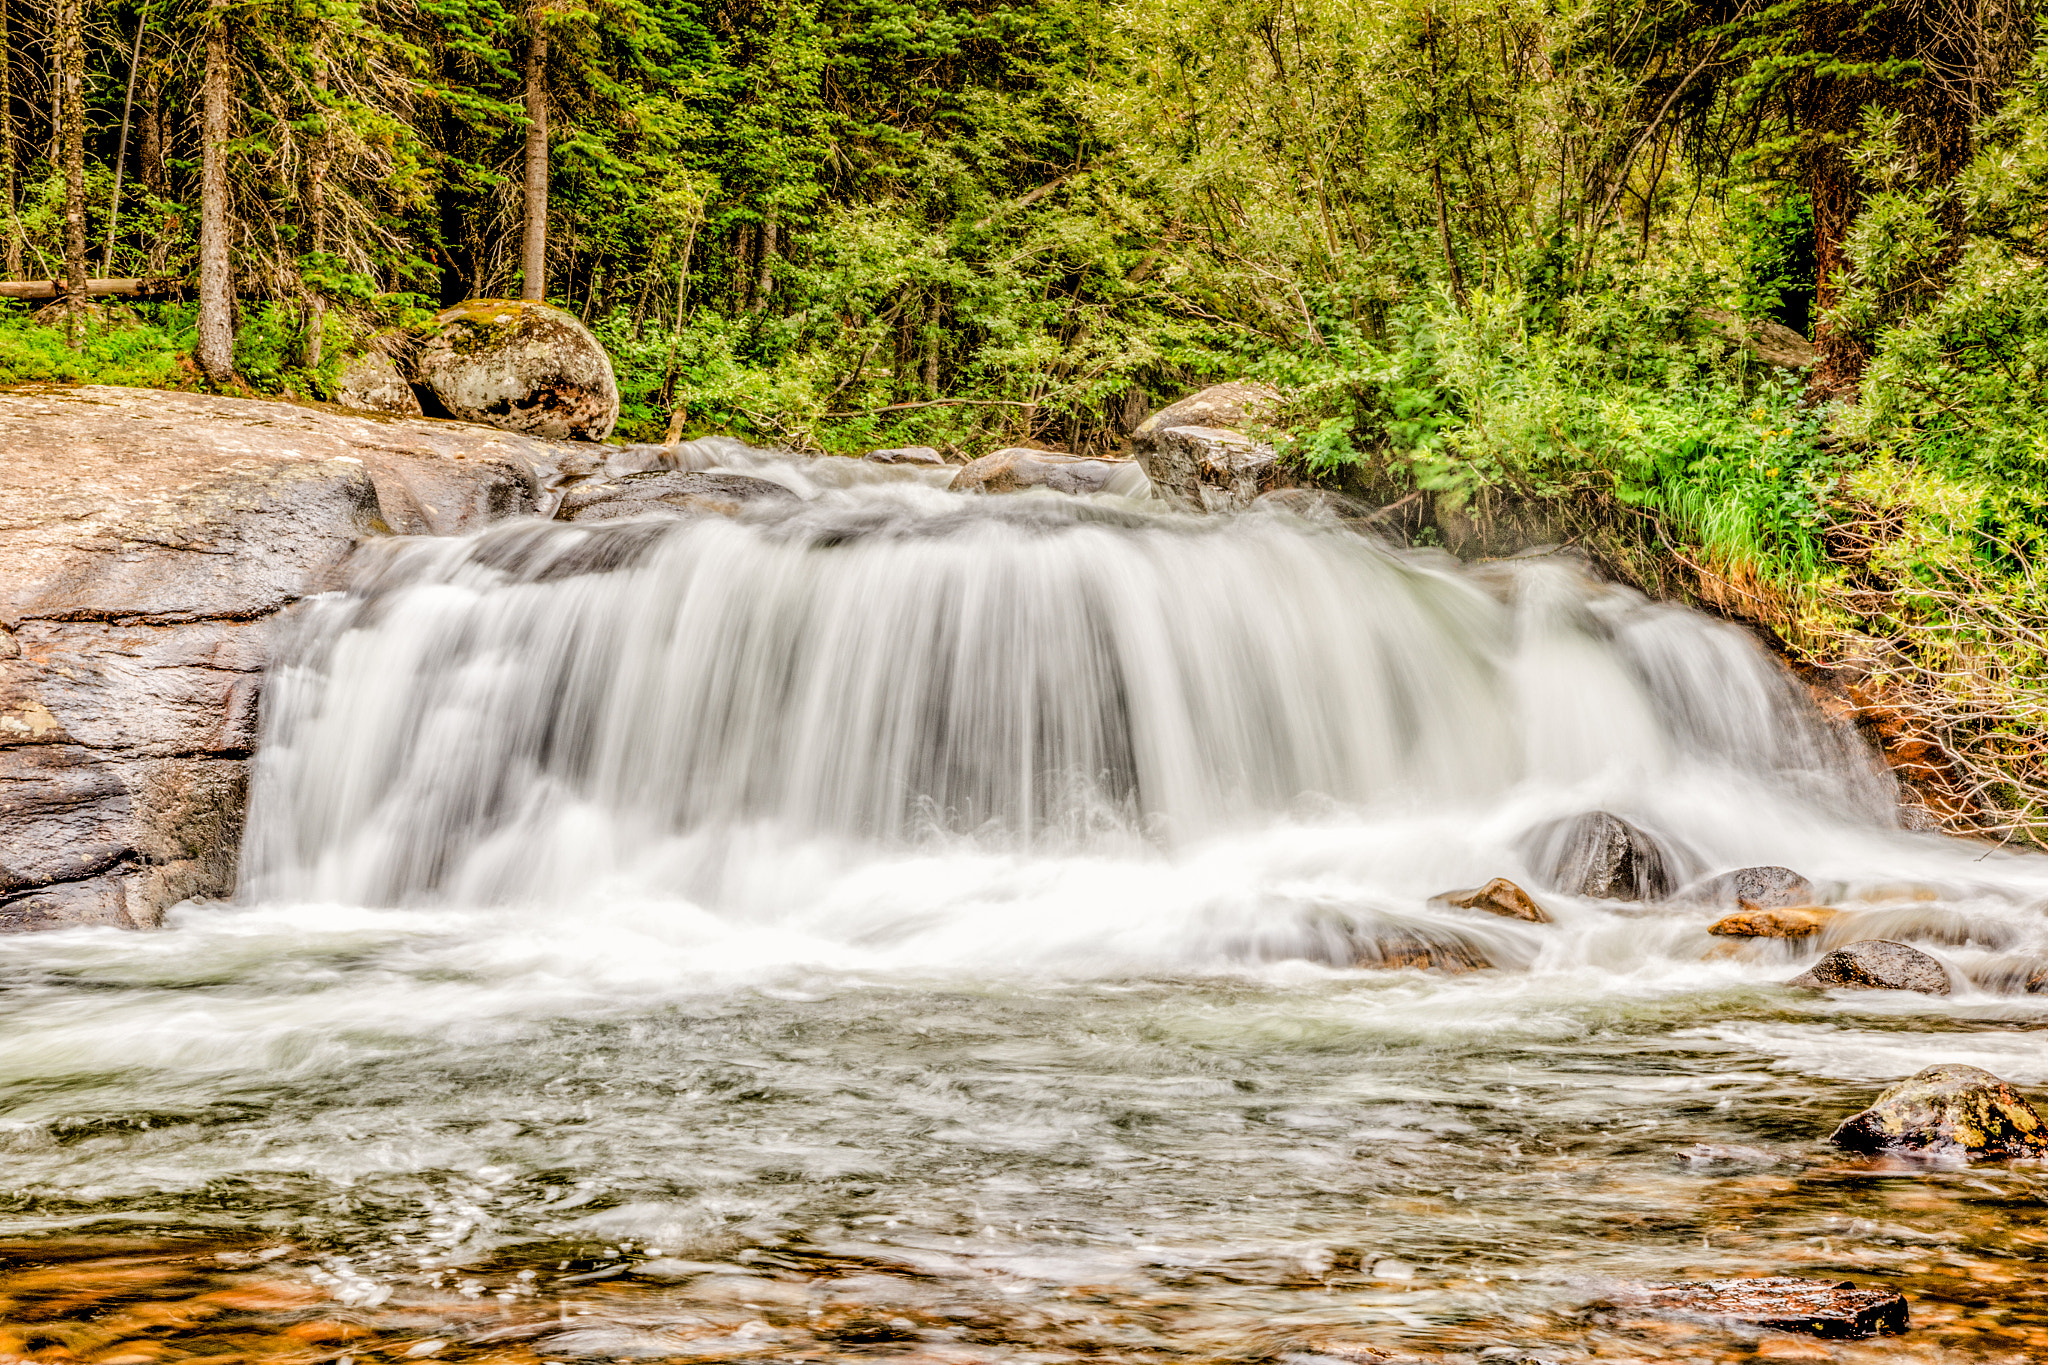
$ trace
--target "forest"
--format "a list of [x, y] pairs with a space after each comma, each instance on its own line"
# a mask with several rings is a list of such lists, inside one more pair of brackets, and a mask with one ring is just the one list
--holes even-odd
[[[85, 381], [322, 398], [347, 358], [467, 297], [540, 296], [582, 317], [611, 352], [624, 396], [621, 436], [654, 440], [668, 425], [827, 454], [918, 442], [969, 455], [1019, 440], [1075, 451], [1113, 449], [1148, 408], [1215, 379], [1257, 377], [1289, 398], [1270, 436], [1299, 475], [1383, 504], [1411, 543], [1486, 543], [1488, 527], [1540, 526], [1634, 583], [1763, 625], [1790, 657], [1839, 682], [1923, 792], [1930, 822], [2028, 842], [2048, 836], [2048, 615], [2034, 577], [2048, 536], [2048, 427], [2039, 402], [2048, 344], [2048, 55], [2033, 6], [1989, 0], [1258, 0], [58, 0], [0, 0], [0, 185], [6, 203], [0, 382]], [[1772, 324], [1812, 340], [1811, 364], [1770, 364], [1749, 340]]]

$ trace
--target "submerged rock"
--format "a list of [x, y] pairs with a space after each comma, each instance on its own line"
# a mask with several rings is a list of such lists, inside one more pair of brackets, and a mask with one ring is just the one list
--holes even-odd
[[1642, 829], [1606, 811], [1593, 811], [1570, 819], [1553, 822], [1531, 832], [1523, 841], [1523, 851], [1545, 882], [1562, 893], [1600, 899], [1644, 902], [1667, 898], [1673, 886], [1671, 860], [1659, 841]]
[[930, 447], [915, 446], [880, 449], [869, 452], [862, 458], [872, 462], [887, 464], [903, 464], [923, 466], [943, 466], [946, 462], [938, 450]]
[[419, 343], [415, 364], [418, 376], [451, 416], [545, 438], [602, 441], [615, 427], [620, 395], [608, 356], [590, 332], [571, 314], [530, 301], [481, 299], [464, 302], [440, 313]]
[[1689, 903], [1735, 907], [1745, 901], [1766, 909], [1811, 906], [1815, 890], [1807, 878], [1789, 869], [1775, 866], [1758, 866], [1736, 869], [1693, 883], [1679, 892], [1676, 899]]
[[745, 475], [681, 471], [659, 471], [627, 475], [609, 482], [579, 486], [565, 495], [556, 518], [567, 521], [584, 522], [643, 516], [735, 515], [749, 501], [795, 501], [796, 495], [778, 483]]
[[1869, 1153], [1895, 1151], [1965, 1153], [1971, 1156], [2015, 1157], [2048, 1155], [2048, 1127], [2034, 1107], [2009, 1084], [1981, 1068], [1959, 1064], [1932, 1065], [1882, 1093], [1870, 1107], [1840, 1124], [1830, 1141], [1848, 1150]]
[[1910, 946], [1886, 940], [1864, 940], [1831, 952], [1811, 969], [1786, 983], [1789, 987], [1812, 989], [1896, 989], [1936, 995], [1950, 995], [1952, 986], [1948, 971], [1938, 960]]
[[1839, 912], [1828, 908], [1811, 906], [1770, 910], [1745, 900], [1737, 913], [1722, 918], [1709, 927], [1709, 934], [1727, 937], [1793, 939], [1810, 937], [1819, 933]]
[[1082, 495], [1124, 490], [1116, 486], [1120, 477], [1135, 469], [1132, 462], [1099, 459], [1025, 448], [1005, 448], [974, 460], [959, 470], [949, 486], [953, 491], [990, 494], [1011, 493], [1039, 487], [1070, 494]]
[[1851, 1281], [1827, 1281], [1789, 1277], [1761, 1277], [1690, 1282], [1646, 1287], [1639, 1293], [1624, 1296], [1654, 1310], [1689, 1317], [1701, 1317], [1829, 1339], [1853, 1339], [1906, 1332], [1910, 1313], [1904, 1297], [1884, 1291], [1859, 1289]]
[[381, 350], [372, 350], [349, 361], [340, 372], [333, 398], [335, 405], [352, 410], [417, 417], [422, 415], [422, 409], [417, 396], [393, 359]]
[[1481, 948], [1461, 939], [1381, 929], [1359, 939], [1354, 965], [1369, 968], [1438, 970], [1453, 974], [1489, 969], [1494, 965]]
[[1445, 893], [1436, 899], [1458, 908], [1478, 910], [1495, 915], [1537, 923], [1551, 923], [1553, 918], [1519, 886], [1504, 878], [1495, 878], [1479, 889]]

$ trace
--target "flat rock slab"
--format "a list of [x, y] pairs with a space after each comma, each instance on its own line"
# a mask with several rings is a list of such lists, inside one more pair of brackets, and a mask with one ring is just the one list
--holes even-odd
[[1692, 1282], [1648, 1287], [1629, 1298], [1657, 1311], [1712, 1319], [1830, 1339], [1853, 1339], [1906, 1332], [1909, 1318], [1907, 1301], [1897, 1294], [1859, 1288], [1849, 1281], [1834, 1282], [1790, 1277], [1763, 1277]]
[[178, 900], [231, 893], [269, 620], [296, 599], [333, 585], [341, 563], [369, 536], [460, 533], [506, 516], [551, 509], [566, 457], [551, 444], [486, 428], [196, 394], [94, 386], [0, 390], [0, 931], [90, 923], [147, 926]]

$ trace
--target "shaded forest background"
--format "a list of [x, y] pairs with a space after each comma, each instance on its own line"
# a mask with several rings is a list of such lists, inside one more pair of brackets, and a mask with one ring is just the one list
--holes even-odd
[[[221, 227], [233, 363], [195, 361], [201, 309], [189, 298], [0, 303], [0, 380], [84, 380], [324, 396], [351, 355], [461, 299], [543, 289], [609, 347], [624, 389], [621, 435], [652, 440], [680, 409], [684, 428], [835, 454], [914, 442], [970, 455], [1018, 440], [1078, 451], [1114, 448], [1147, 408], [1214, 379], [1260, 377], [1289, 395], [1270, 435], [1297, 473], [1387, 506], [1385, 530], [1468, 553], [1542, 539], [1575, 541], [1628, 580], [1763, 624], [1921, 779], [1932, 820], [2008, 838], [2048, 835], [2048, 615], [2035, 578], [2047, 534], [2048, 60], [2032, 3], [1924, 0], [1251, 0], [143, 0], [0, 0], [6, 51], [1, 148], [8, 278], [197, 280], [203, 210]], [[1812, 337], [1817, 364], [1774, 368], [1738, 337], [1768, 321]]]

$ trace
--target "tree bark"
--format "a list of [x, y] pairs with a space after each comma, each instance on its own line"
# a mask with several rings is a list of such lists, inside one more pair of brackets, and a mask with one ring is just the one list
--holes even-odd
[[[328, 73], [324, 50], [315, 50], [315, 89], [322, 98], [318, 115], [320, 122], [309, 147], [306, 200], [310, 251], [317, 256], [326, 253], [328, 229], [325, 195], [331, 148], [324, 97], [328, 89]], [[309, 288], [307, 333], [302, 361], [307, 369], [317, 369], [323, 359], [326, 300], [318, 285]]]
[[545, 86], [547, 50], [544, 6], [537, 1], [530, 6], [528, 46], [524, 72], [526, 127], [524, 162], [524, 227], [522, 249], [522, 299], [545, 302], [549, 180], [547, 108]]
[[130, 68], [124, 101], [123, 120], [115, 158], [114, 179], [110, 197], [106, 240], [100, 270], [101, 278], [109, 275], [118, 219], [126, 151], [131, 124], [140, 54], [147, 23], [147, 13], [139, 17], [131, 57]]
[[154, 59], [143, 84], [143, 113], [138, 135], [138, 169], [141, 180], [151, 195], [161, 197], [165, 187], [163, 124], [161, 108], [161, 80]]
[[736, 263], [734, 289], [736, 311], [751, 311], [754, 279], [754, 247], [757, 231], [754, 225], [746, 224], [741, 227], [736, 248]]
[[226, 144], [229, 132], [229, 55], [225, 0], [209, 0], [209, 18], [202, 89], [202, 164], [200, 193], [198, 319], [195, 359], [205, 378], [216, 384], [226, 384], [233, 376], [232, 281], [229, 254], [229, 217]]
[[67, 295], [72, 305], [68, 336], [74, 350], [82, 344], [87, 273], [84, 192], [84, 163], [83, 88], [85, 57], [82, 23], [83, 0], [60, 0], [55, 21], [63, 96], [61, 129], [62, 161], [65, 184], [65, 274]]
[[18, 219], [17, 181], [10, 83], [11, 47], [8, 26], [8, 0], [0, 0], [0, 198], [0, 209], [5, 211], [5, 279], [19, 279], [23, 268], [23, 239]]
[[750, 310], [759, 313], [766, 310], [773, 287], [773, 267], [776, 257], [780, 215], [772, 208], [765, 217], [761, 227], [758, 271]]
[[936, 289], [929, 297], [926, 311], [923, 341], [922, 383], [927, 399], [936, 398], [938, 394], [941, 343], [939, 324], [942, 314], [942, 300]]
[[672, 401], [677, 367], [680, 334], [684, 319], [684, 305], [687, 289], [690, 264], [699, 223], [697, 219], [692, 218], [683, 244], [678, 268], [674, 322], [660, 393], [663, 405]]

